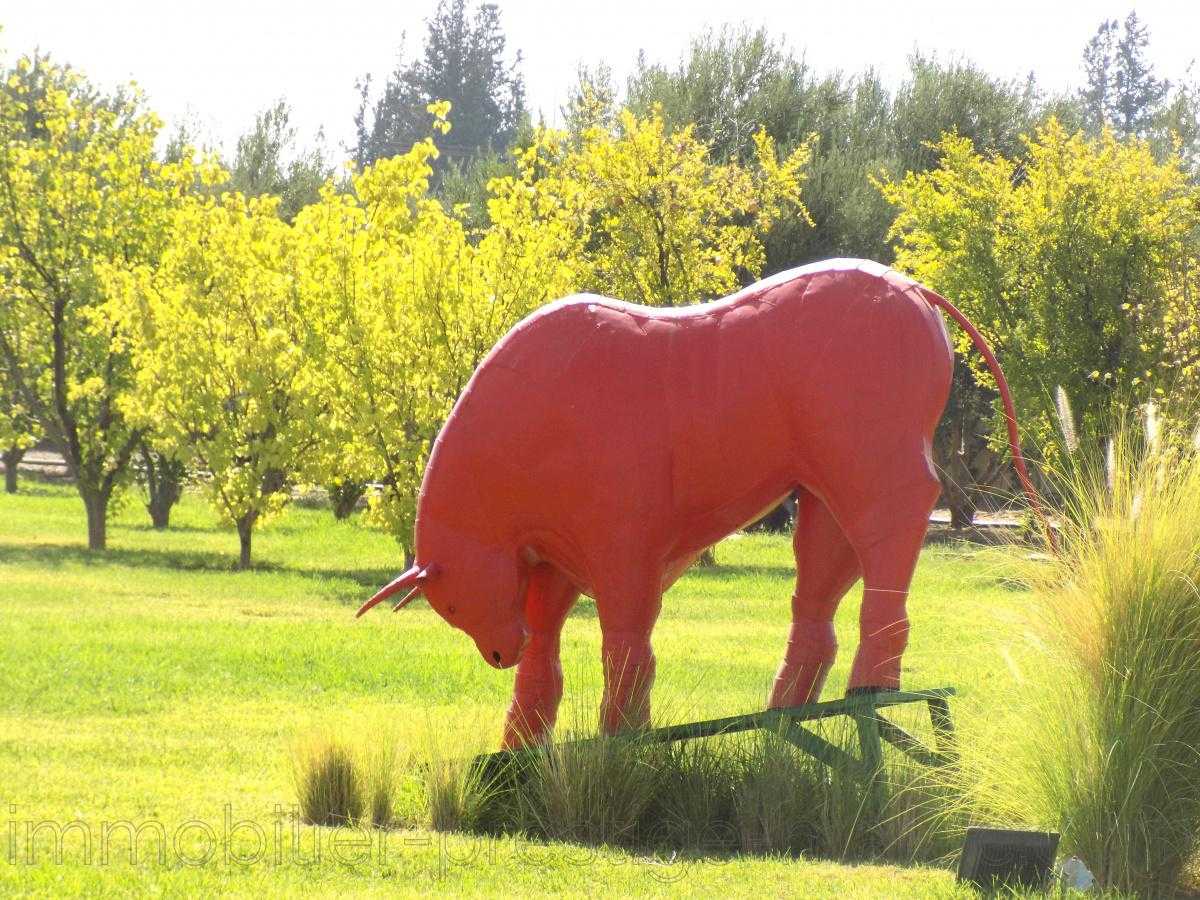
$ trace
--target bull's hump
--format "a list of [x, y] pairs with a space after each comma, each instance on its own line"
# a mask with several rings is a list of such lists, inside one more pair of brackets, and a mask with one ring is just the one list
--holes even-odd
[[836, 258], [789, 269], [758, 281], [726, 297], [704, 303], [677, 307], [652, 307], [635, 304], [596, 294], [577, 294], [551, 304], [534, 313], [523, 324], [533, 325], [538, 319], [568, 316], [587, 316], [593, 319], [604, 310], [622, 313], [641, 320], [679, 320], [712, 318], [741, 305], [756, 301], [773, 292], [794, 282], [814, 282], [858, 276], [868, 280], [882, 280], [903, 291], [915, 284], [911, 279], [878, 262], [855, 258]]
[[859, 278], [865, 282], [886, 283], [902, 292], [915, 285], [907, 277], [877, 262], [853, 258], [836, 258], [789, 269], [754, 283], [727, 297], [705, 303], [671, 308], [643, 306], [596, 294], [580, 293], [547, 304], [522, 320], [493, 350], [492, 357], [503, 357], [508, 365], [521, 369], [530, 355], [543, 356], [548, 353], [562, 364], [607, 325], [621, 331], [658, 331], [671, 325], [703, 329], [706, 323], [716, 326], [731, 313], [752, 317], [760, 301], [787, 302], [800, 300], [813, 288], [820, 294], [820, 288], [832, 281]]

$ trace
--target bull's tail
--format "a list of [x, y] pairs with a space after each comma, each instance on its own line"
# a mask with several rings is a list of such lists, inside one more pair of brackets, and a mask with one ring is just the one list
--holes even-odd
[[948, 300], [930, 289], [922, 287], [921, 293], [931, 305], [944, 311], [965, 331], [984, 360], [996, 381], [1004, 410], [1010, 450], [1017, 474], [1033, 510], [1043, 526], [1051, 550], [1057, 552], [1058, 548], [1056, 536], [1045, 513], [1037, 492], [1031, 480], [1021, 449], [1016, 415], [1008, 384], [999, 362], [982, 335], [970, 320]]

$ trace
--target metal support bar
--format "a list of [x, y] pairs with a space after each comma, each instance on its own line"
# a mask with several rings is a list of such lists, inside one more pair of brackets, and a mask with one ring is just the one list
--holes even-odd
[[[953, 687], [916, 691], [887, 691], [859, 694], [838, 699], [684, 724], [631, 732], [630, 737], [643, 741], [665, 743], [730, 734], [760, 729], [774, 732], [813, 757], [829, 766], [850, 764], [872, 779], [882, 765], [881, 738], [925, 765], [939, 765], [954, 759], [954, 732], [947, 699], [955, 693]], [[930, 751], [909, 733], [879, 715], [879, 709], [915, 702], [927, 702], [937, 742], [937, 752]], [[858, 730], [861, 758], [857, 759], [800, 724], [843, 715], [853, 718]], [[537, 747], [511, 751], [502, 751], [477, 757], [475, 763], [488, 769], [538, 751]]]
[[947, 700], [943, 697], [929, 697], [928, 704], [931, 722], [937, 742], [937, 748], [940, 756], [947, 761], [951, 761], [957, 757], [957, 753], [954, 727]]
[[946, 762], [942, 754], [929, 750], [915, 737], [899, 726], [880, 716], [877, 720], [877, 726], [880, 738], [905, 753], [920, 764], [930, 767], [936, 767]]
[[844, 751], [795, 721], [788, 721], [778, 733], [780, 737], [829, 767], [858, 767], [858, 761]]

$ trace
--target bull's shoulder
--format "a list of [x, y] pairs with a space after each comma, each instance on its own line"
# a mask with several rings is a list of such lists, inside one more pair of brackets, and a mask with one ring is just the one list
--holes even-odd
[[520, 372], [527, 376], [543, 373], [551, 374], [562, 371], [566, 365], [595, 335], [599, 317], [598, 310], [616, 302], [594, 294], [575, 294], [543, 306], [519, 322], [497, 343], [481, 364], [481, 368], [500, 367]]

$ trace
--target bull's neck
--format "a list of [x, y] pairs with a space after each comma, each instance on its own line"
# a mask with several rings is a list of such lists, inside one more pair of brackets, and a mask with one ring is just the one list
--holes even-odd
[[494, 520], [486, 501], [477, 475], [464, 455], [464, 448], [471, 446], [467, 435], [456, 434], [460, 427], [458, 420], [452, 415], [439, 434], [426, 467], [417, 508], [417, 544], [421, 544], [421, 525], [423, 521], [436, 521], [439, 525], [470, 536], [480, 543], [495, 543], [496, 536], [488, 524]]

